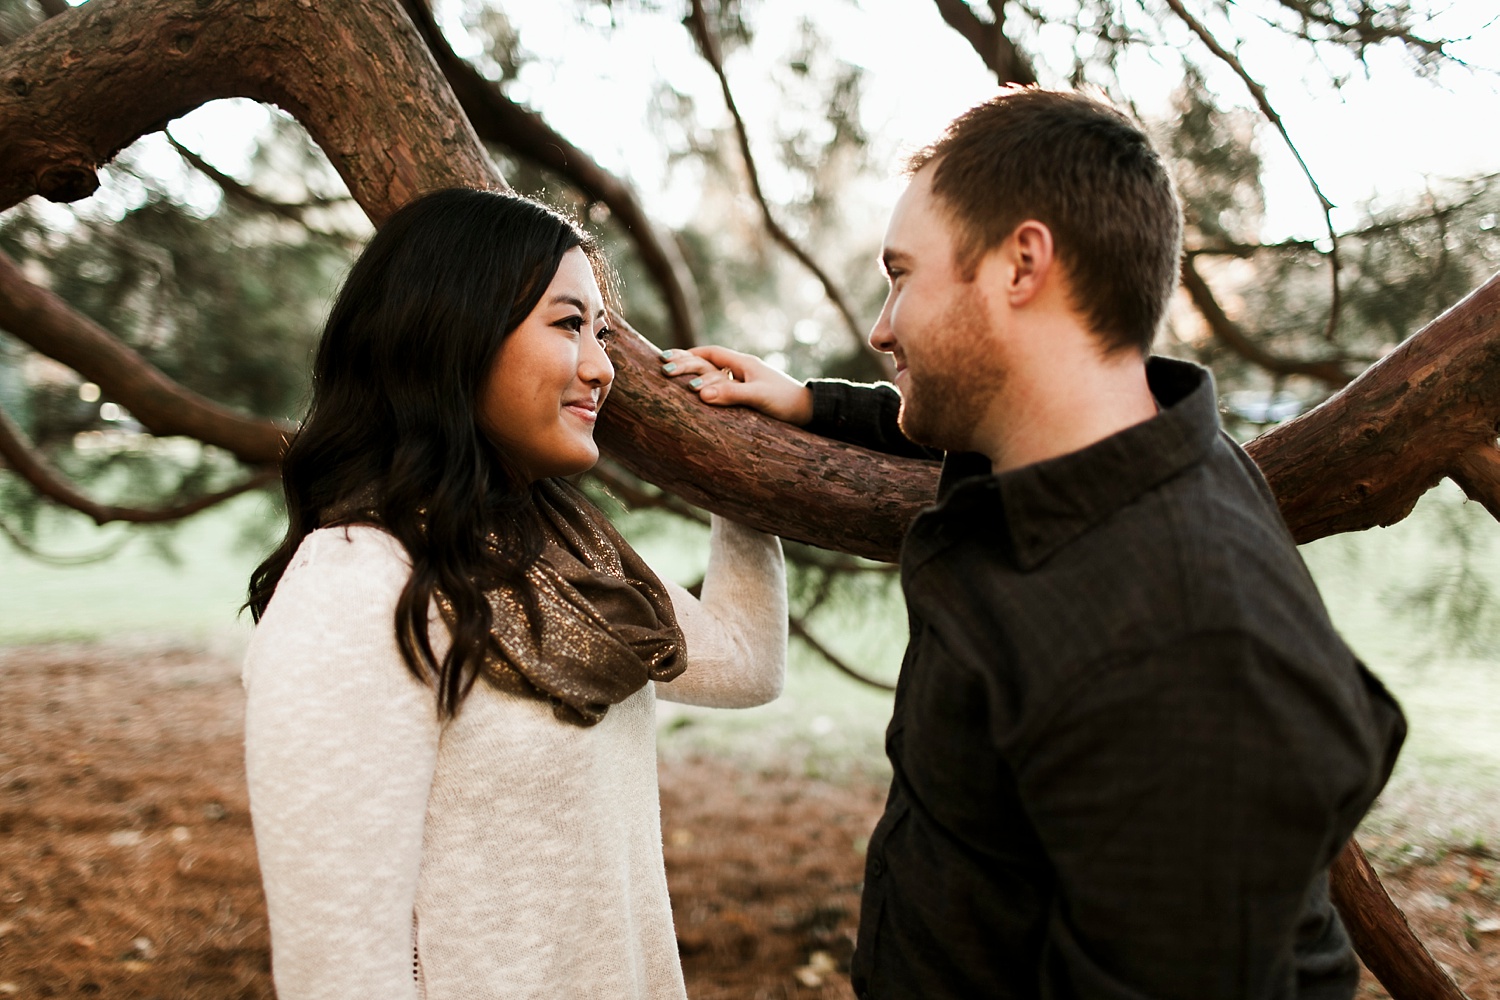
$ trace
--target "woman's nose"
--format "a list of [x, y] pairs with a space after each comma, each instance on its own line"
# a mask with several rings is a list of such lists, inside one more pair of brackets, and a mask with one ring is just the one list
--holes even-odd
[[581, 380], [587, 383], [604, 387], [608, 386], [614, 378], [614, 367], [607, 354], [602, 343], [596, 338], [587, 336], [585, 345], [580, 353], [578, 375]]

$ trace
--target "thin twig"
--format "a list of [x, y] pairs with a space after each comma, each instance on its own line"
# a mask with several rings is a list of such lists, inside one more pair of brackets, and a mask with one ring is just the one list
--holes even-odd
[[100, 549], [90, 553], [59, 555], [45, 552], [36, 548], [19, 532], [4, 521], [0, 519], [0, 535], [4, 535], [10, 543], [30, 559], [48, 565], [63, 567], [73, 567], [101, 562], [114, 556], [134, 537], [128, 531]]
[[1329, 316], [1324, 332], [1324, 339], [1332, 343], [1339, 322], [1342, 305], [1340, 281], [1339, 235], [1333, 222], [1331, 213], [1334, 205], [1324, 193], [1291, 137], [1281, 118], [1269, 100], [1265, 90], [1248, 72], [1236, 55], [1224, 47], [1205, 26], [1187, 10], [1182, 0], [1166, 0], [1167, 4], [1216, 57], [1229, 66], [1247, 87], [1264, 117], [1275, 127], [1295, 159], [1320, 203], [1330, 242], [1329, 259], [1331, 278], [1331, 299]]
[[[1388, 27], [1378, 25], [1368, 16], [1373, 10], [1366, 5], [1359, 10], [1359, 20], [1352, 22], [1343, 21], [1306, 0], [1276, 0], [1280, 5], [1301, 17], [1305, 24], [1310, 22], [1329, 28], [1342, 37], [1337, 40], [1345, 44], [1353, 43], [1360, 49], [1389, 40], [1397, 40], [1430, 56], [1448, 57], [1445, 47], [1447, 40], [1432, 40], [1416, 35], [1407, 27], [1400, 25]], [[1302, 37], [1312, 40], [1304, 31]]]
[[760, 209], [766, 229], [771, 237], [817, 278], [830, 302], [835, 306], [852, 338], [863, 349], [861, 355], [876, 360], [869, 355], [863, 328], [844, 294], [830, 276], [776, 219], [762, 190], [757, 165], [752, 152], [746, 124], [739, 110], [725, 70], [718, 42], [710, 26], [702, 0], [693, 0], [690, 17], [691, 28], [704, 58], [714, 71], [719, 81], [724, 101], [731, 116], [752, 195]]
[[0, 458], [43, 496], [86, 515], [99, 525], [118, 521], [133, 523], [160, 523], [184, 518], [275, 480], [280, 473], [274, 468], [263, 468], [236, 485], [218, 492], [155, 510], [100, 504], [82, 494], [30, 446], [20, 428], [4, 412], [0, 410]]
[[675, 495], [662, 491], [652, 493], [622, 469], [609, 460], [600, 460], [589, 473], [628, 506], [634, 509], [663, 509], [704, 526], [709, 525], [709, 518], [700, 510], [688, 504]]
[[810, 634], [801, 619], [793, 615], [788, 620], [790, 631], [817, 654], [841, 672], [862, 683], [883, 691], [895, 691], [894, 685], [866, 675], [849, 665]]
[[1185, 256], [1180, 267], [1183, 286], [1216, 339], [1238, 355], [1269, 372], [1279, 375], [1301, 375], [1314, 378], [1335, 389], [1342, 388], [1354, 377], [1345, 370], [1346, 358], [1336, 358], [1307, 360], [1281, 357], [1267, 350], [1246, 333], [1226, 314], [1207, 284], [1197, 271], [1192, 256]]
[[211, 165], [198, 154], [182, 144], [165, 129], [164, 134], [171, 145], [192, 167], [209, 178], [230, 198], [249, 208], [268, 212], [290, 221], [306, 225], [305, 212], [309, 209], [326, 207], [348, 203], [351, 199], [333, 199], [314, 197], [303, 203], [289, 203], [273, 199], [242, 183]]

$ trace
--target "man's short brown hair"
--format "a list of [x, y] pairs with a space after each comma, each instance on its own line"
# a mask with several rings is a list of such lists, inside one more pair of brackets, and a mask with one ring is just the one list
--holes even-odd
[[932, 191], [959, 228], [959, 269], [971, 278], [981, 256], [1003, 242], [1021, 222], [1034, 218], [1052, 230], [1056, 255], [1065, 270], [1072, 302], [1109, 351], [1131, 348], [1147, 354], [1177, 282], [1182, 226], [1181, 212], [1171, 177], [1142, 131], [1120, 112], [1085, 95], [1015, 87], [959, 115], [936, 142], [915, 153], [907, 167], [912, 174], [935, 161]]

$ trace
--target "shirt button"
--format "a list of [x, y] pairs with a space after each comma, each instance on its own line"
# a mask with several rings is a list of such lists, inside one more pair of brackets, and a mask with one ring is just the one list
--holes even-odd
[[869, 868], [871, 877], [878, 878], [882, 875], [885, 867], [882, 858], [877, 856], [871, 860]]

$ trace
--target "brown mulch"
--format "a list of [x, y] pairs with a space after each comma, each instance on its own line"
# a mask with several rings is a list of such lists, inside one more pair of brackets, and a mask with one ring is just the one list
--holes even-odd
[[[241, 772], [241, 698], [236, 666], [222, 658], [184, 649], [45, 646], [0, 650], [0, 997], [104, 997], [224, 1000], [271, 997], [266, 929]], [[695, 1000], [775, 998], [847, 998], [852, 995], [843, 972], [852, 949], [864, 839], [880, 809], [884, 789], [868, 778], [836, 783], [703, 759], [665, 762], [662, 769], [663, 827], [675, 916], [689, 994]], [[1500, 929], [1500, 883], [1500, 860], [1480, 850], [1437, 852], [1392, 867], [1386, 881], [1438, 958], [1452, 968], [1473, 1000], [1500, 1000]], [[1371, 983], [1362, 995], [1384, 996]]]

